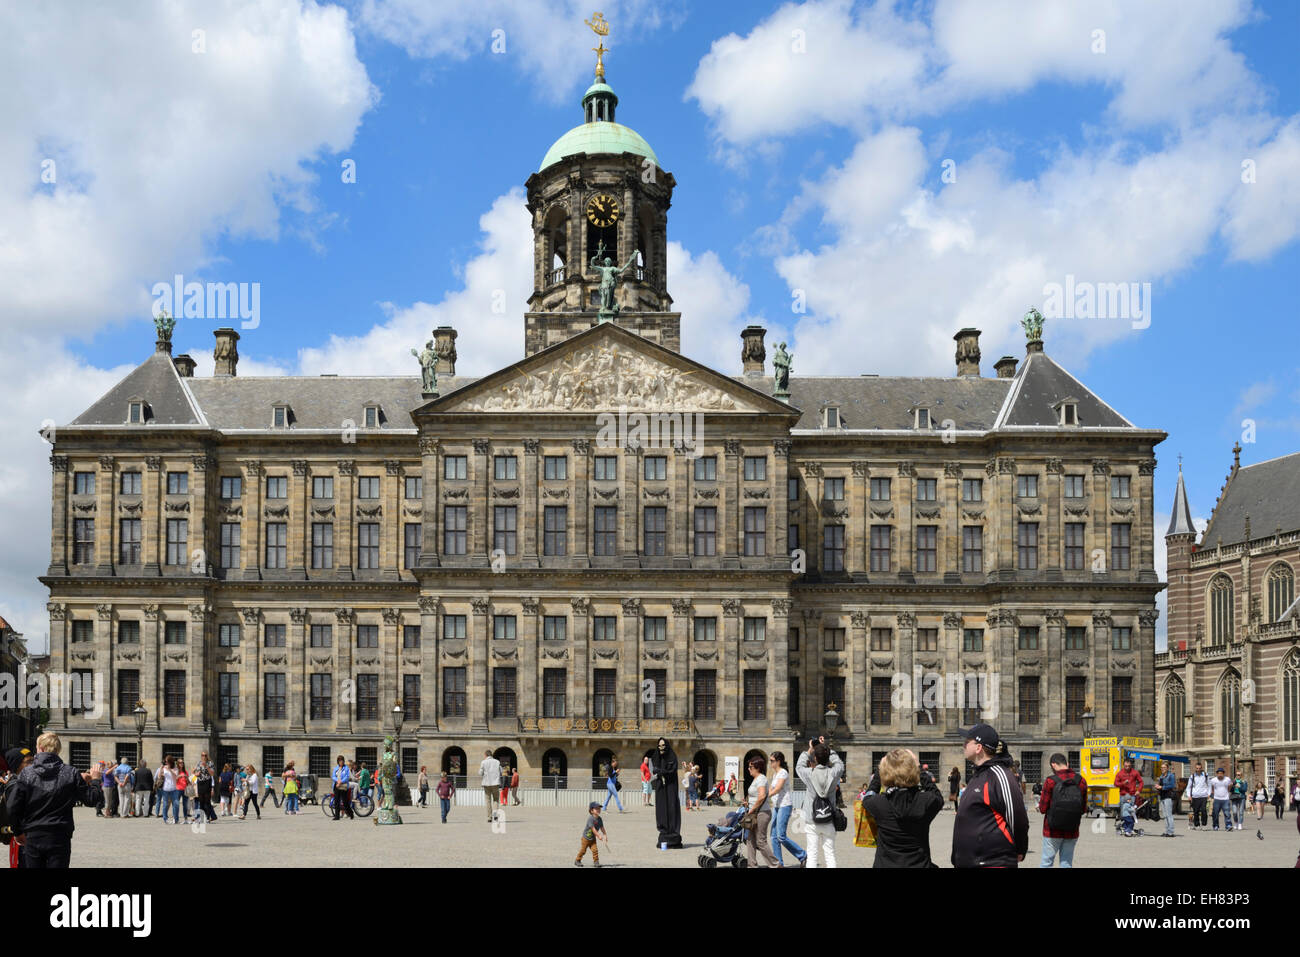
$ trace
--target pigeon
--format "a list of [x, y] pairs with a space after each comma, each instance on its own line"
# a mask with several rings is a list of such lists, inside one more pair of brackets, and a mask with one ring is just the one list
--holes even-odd
[[1259, 840], [1264, 840], [1261, 830], [1257, 830], [1257, 834], [1256, 835]]

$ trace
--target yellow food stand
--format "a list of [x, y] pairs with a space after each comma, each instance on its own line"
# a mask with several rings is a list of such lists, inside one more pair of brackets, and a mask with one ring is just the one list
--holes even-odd
[[1185, 764], [1189, 761], [1188, 757], [1158, 753], [1155, 749], [1155, 742], [1151, 738], [1131, 736], [1098, 736], [1085, 738], [1080, 755], [1080, 772], [1088, 782], [1089, 816], [1117, 816], [1120, 802], [1120, 791], [1113, 784], [1116, 773], [1122, 768], [1124, 760], [1133, 759], [1135, 768], [1141, 772], [1145, 783], [1138, 802], [1152, 800], [1156, 795], [1155, 785], [1162, 761]]

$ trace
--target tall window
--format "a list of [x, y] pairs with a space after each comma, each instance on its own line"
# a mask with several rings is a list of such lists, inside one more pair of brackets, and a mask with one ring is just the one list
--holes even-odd
[[182, 621], [169, 621], [165, 623], [164, 632], [164, 644], [186, 644], [186, 622]]
[[1111, 567], [1115, 570], [1129, 570], [1131, 566], [1131, 558], [1130, 541], [1131, 525], [1127, 523], [1116, 523], [1111, 525]]
[[618, 480], [617, 469], [617, 456], [595, 456], [593, 463], [593, 481], [614, 481]]
[[1125, 651], [1132, 650], [1132, 627], [1112, 627], [1111, 631], [1112, 643], [1112, 650], [1120, 650]]
[[870, 536], [870, 572], [886, 572], [890, 571], [891, 557], [890, 552], [892, 527], [885, 525], [872, 525]]
[[916, 631], [916, 650], [923, 652], [937, 652], [939, 649], [939, 628], [918, 628]]
[[666, 554], [666, 546], [667, 510], [665, 506], [644, 507], [643, 514], [643, 554], [647, 556], [662, 556]]
[[1133, 722], [1132, 677], [1111, 676], [1111, 719], [1113, 724], [1129, 724]]
[[789, 477], [787, 480], [787, 501], [798, 501], [800, 494], [800, 481], [798, 477]]
[[444, 479], [453, 481], [464, 480], [467, 478], [467, 456], [459, 455], [449, 455], [444, 457]]
[[1068, 570], [1083, 570], [1085, 567], [1084, 548], [1085, 523], [1066, 523], [1064, 529], [1064, 567]]
[[1241, 708], [1241, 681], [1238, 672], [1229, 670], [1219, 682], [1219, 701], [1218, 726], [1221, 733], [1220, 742], [1226, 745], [1239, 744], [1239, 720]]
[[403, 715], [406, 720], [419, 721], [421, 709], [421, 676], [417, 674], [404, 674], [403, 678], [402, 691], [402, 701]]
[[1185, 687], [1177, 676], [1172, 676], [1165, 685], [1164, 698], [1164, 738], [1167, 744], [1172, 745], [1182, 744], [1185, 740], [1185, 725], [1186, 703]]
[[1066, 650], [1086, 650], [1087, 645], [1086, 638], [1087, 630], [1083, 627], [1067, 627], [1065, 630], [1065, 644], [1064, 646]]
[[932, 502], [936, 501], [937, 489], [937, 480], [933, 478], [918, 478], [916, 481], [916, 495], [917, 501], [926, 502]]
[[420, 625], [407, 624], [402, 626], [402, 647], [405, 649], [414, 649], [420, 647], [422, 634]]
[[544, 527], [543, 554], [549, 556], [567, 556], [567, 506], [544, 506]]
[[984, 633], [982, 629], [963, 629], [963, 651], [978, 652], [984, 650]]
[[766, 637], [766, 619], [759, 617], [745, 617], [743, 620], [743, 640], [748, 641], [764, 641]]
[[1017, 493], [1018, 497], [1036, 498], [1038, 495], [1038, 475], [1019, 475], [1017, 478]]
[[666, 641], [666, 617], [658, 616], [645, 616], [643, 620], [643, 639], [648, 642]]
[[916, 572], [932, 572], [936, 571], [937, 553], [937, 526], [916, 526]]
[[218, 678], [218, 718], [223, 719], [239, 718], [239, 681], [240, 675], [236, 673], [219, 673]]
[[359, 523], [357, 527], [358, 541], [358, 569], [379, 569], [379, 550], [380, 532], [378, 523]]
[[1210, 620], [1209, 624], [1210, 642], [1213, 646], [1230, 643], [1234, 633], [1233, 584], [1226, 575], [1218, 575], [1210, 582], [1208, 607]]
[[139, 564], [141, 560], [141, 531], [142, 523], [141, 519], [121, 519], [119, 525], [119, 560], [121, 564]]
[[140, 621], [119, 621], [118, 626], [118, 644], [138, 644], [140, 640]]
[[1117, 499], [1126, 499], [1130, 498], [1130, 476], [1124, 475], [1113, 475], [1111, 478], [1111, 497]]
[[494, 457], [494, 480], [513, 480], [517, 479], [517, 461], [515, 456], [511, 455], [499, 455]]
[[422, 523], [404, 523], [403, 530], [403, 552], [404, 568], [413, 569], [418, 565], [420, 553], [422, 549]]
[[892, 651], [892, 639], [893, 633], [891, 628], [871, 628], [870, 633], [870, 651]]
[[87, 619], [81, 619], [73, 622], [72, 639], [75, 643], [90, 642], [94, 640], [94, 622]]
[[766, 552], [766, 508], [760, 507], [745, 507], [744, 512], [744, 556], [764, 556]]
[[312, 497], [318, 499], [334, 499], [333, 476], [313, 476], [312, 483]]
[[327, 625], [314, 624], [310, 626], [310, 636], [309, 640], [311, 648], [326, 648], [332, 646], [332, 625]]
[[264, 626], [264, 647], [271, 648], [281, 648], [286, 647], [286, 626], [283, 624], [273, 624], [269, 623]]
[[667, 461], [666, 456], [645, 456], [643, 460], [643, 478], [648, 481], [666, 481]]
[[363, 674], [356, 675], [356, 716], [358, 720], [379, 720], [379, 695], [378, 674]]
[[1018, 524], [1018, 568], [1028, 570], [1038, 569], [1038, 524], [1022, 522]]
[[1295, 578], [1290, 566], [1282, 562], [1271, 568], [1266, 578], [1268, 602], [1268, 622], [1277, 622], [1294, 601], [1295, 593]]
[[185, 670], [165, 670], [164, 675], [164, 717], [185, 717], [186, 675]]
[[982, 502], [982, 479], [962, 479], [962, 498], [963, 502]]
[[167, 494], [171, 495], [188, 494], [188, 473], [184, 472], [168, 472], [166, 478]]
[[281, 719], [286, 717], [287, 687], [286, 681], [287, 677], [284, 673], [266, 673], [264, 677], [264, 694], [263, 717], [269, 719]]
[[845, 549], [844, 534], [845, 529], [843, 525], [825, 525], [823, 529], [823, 570], [829, 572], [839, 572], [844, 570]]
[[642, 696], [642, 717], [649, 719], [666, 717], [667, 685], [667, 671], [663, 669], [647, 669], [643, 671]]
[[593, 669], [593, 718], [614, 718], [616, 714], [616, 671], [612, 669]]
[[799, 676], [788, 677], [787, 706], [787, 720], [791, 727], [800, 724], [800, 699]]
[[167, 519], [166, 524], [166, 564], [170, 566], [181, 566], [187, 564], [188, 552], [188, 519]]
[[517, 634], [516, 627], [516, 616], [510, 615], [494, 615], [494, 631], [493, 636], [495, 640], [515, 640]]
[[543, 717], [550, 718], [564, 718], [567, 714], [567, 670], [548, 668], [543, 670]]
[[493, 549], [507, 555], [513, 556], [517, 554], [517, 506], [494, 506], [494, 526]]
[[1288, 741], [1300, 741], [1300, 650], [1293, 650], [1286, 660], [1283, 668], [1280, 692], [1282, 701], [1282, 739]]
[[617, 554], [617, 508], [609, 506], [599, 506], [594, 509], [593, 554], [597, 556], [612, 556]]
[[239, 523], [220, 523], [219, 529], [220, 549], [220, 565], [224, 570], [236, 569], [240, 566], [242, 549], [241, 550], [242, 528]]
[[870, 499], [873, 501], [889, 501], [891, 498], [891, 480], [888, 478], [872, 478], [870, 481]]
[[892, 722], [892, 683], [889, 677], [872, 677], [870, 690], [871, 702], [871, 725], [876, 726], [889, 726]]
[[1018, 684], [1018, 704], [1019, 724], [1024, 725], [1037, 725], [1040, 720], [1039, 691], [1040, 679], [1036, 676], [1020, 676]]
[[265, 567], [269, 569], [282, 569], [287, 567], [287, 523], [266, 523], [266, 530]]
[[417, 500], [423, 498], [422, 480], [422, 476], [406, 476], [404, 479], [404, 498], [410, 500]]
[[543, 476], [544, 480], [563, 480], [567, 479], [567, 457], [563, 456], [544, 456], [543, 467]]
[[379, 629], [377, 625], [358, 625], [356, 630], [357, 636], [357, 648], [379, 648]]
[[695, 460], [694, 467], [694, 481], [712, 481], [716, 480], [717, 470], [717, 456], [701, 456]]
[[[142, 491], [142, 473], [138, 471], [123, 471], [120, 477], [120, 495], [140, 495]], [[232, 495], [222, 495], [223, 498], [236, 498], [240, 496], [237, 491]]]
[[443, 696], [442, 713], [444, 717], [464, 717], [467, 712], [467, 694], [466, 690], [467, 668], [463, 667], [443, 667]]
[[287, 498], [287, 476], [268, 476], [266, 479], [266, 499], [283, 499]]
[[139, 671], [134, 669], [119, 669], [117, 673], [118, 706], [117, 711], [118, 716], [128, 716], [133, 713], [136, 703], [140, 698], [140, 684]]
[[717, 716], [716, 705], [717, 698], [716, 689], [716, 670], [696, 670], [694, 677], [694, 702], [693, 717], [698, 720], [715, 720]]
[[333, 698], [332, 685], [333, 675], [326, 673], [313, 673], [310, 677], [309, 717], [313, 720], [330, 720], [333, 716]]
[[963, 551], [962, 555], [963, 567], [963, 572], [982, 572], [983, 534], [983, 526], [963, 526]]
[[841, 477], [835, 478], [826, 478], [823, 487], [824, 491], [823, 498], [828, 501], [842, 501], [844, 497], [844, 488], [845, 480]]
[[846, 716], [847, 706], [845, 691], [845, 678], [841, 676], [824, 676], [823, 681], [823, 707], [828, 708], [834, 704], [843, 721]]
[[333, 568], [333, 523], [313, 523], [311, 528], [312, 540], [312, 569], [318, 569]]
[[744, 477], [745, 481], [766, 481], [766, 465], [767, 459], [763, 456], [746, 456], [743, 463]]
[[592, 633], [593, 641], [613, 641], [617, 639], [617, 618], [613, 616], [594, 616], [593, 621], [593, 628]]
[[467, 506], [444, 506], [444, 541], [443, 554], [448, 555], [467, 555]]
[[1023, 626], [1019, 628], [1018, 639], [1018, 646], [1020, 650], [1038, 650], [1040, 636], [1038, 627]]
[[716, 641], [716, 633], [717, 619], [712, 617], [696, 617], [693, 621], [694, 641]]
[[759, 669], [749, 669], [744, 672], [743, 681], [743, 720], [765, 720], [767, 716], [766, 707], [766, 671]]
[[1067, 676], [1065, 683], [1065, 724], [1081, 724], [1083, 715], [1086, 709], [1086, 696], [1087, 678], [1082, 676]]
[[1070, 499], [1079, 499], [1084, 497], [1084, 476], [1080, 474], [1076, 475], [1068, 475], [1064, 476], [1064, 497]]
[[466, 638], [467, 621], [465, 615], [444, 615], [442, 621], [442, 635], [444, 640], [462, 640]]
[[717, 508], [711, 506], [705, 507], [701, 506], [694, 509], [694, 555], [706, 557], [716, 555], [716, 546]]
[[236, 623], [223, 623], [218, 625], [218, 647], [237, 647], [240, 642], [240, 626]]
[[825, 651], [841, 651], [845, 649], [845, 640], [846, 630], [843, 628], [823, 628], [823, 645]]

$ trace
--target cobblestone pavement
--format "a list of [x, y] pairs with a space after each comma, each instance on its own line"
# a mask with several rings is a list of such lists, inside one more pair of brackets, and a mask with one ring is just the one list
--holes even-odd
[[[89, 808], [77, 808], [72, 862], [74, 867], [153, 866], [222, 867], [335, 866], [346, 865], [412, 867], [572, 866], [587, 813], [582, 808], [523, 806], [507, 808], [504, 833], [494, 833], [482, 807], [454, 807], [447, 824], [440, 823], [437, 808], [400, 808], [403, 826], [379, 827], [370, 818], [334, 823], [316, 807], [306, 807], [294, 818], [272, 807], [261, 819], [222, 818], [198, 832], [188, 824], [164, 825], [154, 819], [101, 819]], [[1115, 836], [1113, 823], [1086, 820], [1074, 861], [1078, 867], [1294, 867], [1300, 844], [1293, 811], [1277, 822], [1271, 808], [1262, 822], [1249, 818], [1243, 832], [1190, 831], [1185, 818], [1178, 821], [1176, 839], [1160, 839], [1163, 822], [1140, 821], [1147, 834], [1137, 839]], [[611, 847], [600, 846], [602, 867], [696, 867], [708, 824], [720, 818], [722, 808], [683, 814], [683, 851], [659, 851], [652, 809], [630, 804], [624, 815], [612, 809], [605, 816]], [[946, 807], [931, 827], [933, 860], [942, 867], [948, 867], [954, 813]], [[874, 851], [854, 846], [849, 831], [837, 837], [836, 848], [840, 867], [871, 867]], [[1037, 866], [1041, 845], [1042, 816], [1030, 811], [1030, 849], [1024, 866]]]

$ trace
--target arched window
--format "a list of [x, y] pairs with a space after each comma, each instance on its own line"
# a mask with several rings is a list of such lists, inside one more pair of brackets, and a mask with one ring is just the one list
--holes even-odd
[[604, 790], [611, 763], [615, 756], [611, 750], [602, 748], [593, 754], [592, 763], [592, 789]]
[[1233, 586], [1231, 580], [1225, 575], [1218, 575], [1211, 581], [1208, 591], [1208, 605], [1210, 644], [1215, 645], [1227, 644], [1232, 640], [1234, 616], [1233, 611]]
[[567, 789], [567, 757], [564, 751], [558, 748], [550, 748], [543, 754], [542, 759], [543, 788], [552, 789]]
[[441, 764], [441, 771], [446, 772], [457, 788], [461, 788], [467, 786], [468, 772], [468, 763], [465, 751], [459, 747], [450, 747], [443, 752]]
[[1294, 601], [1295, 593], [1295, 583], [1294, 574], [1290, 566], [1283, 562], [1278, 562], [1269, 572], [1266, 578], [1266, 585], [1268, 600], [1268, 622], [1277, 622]]
[[1166, 744], [1179, 745], [1185, 741], [1185, 725], [1186, 703], [1185, 688], [1182, 681], [1177, 676], [1173, 676], [1165, 683], [1164, 696], [1164, 736]]
[[1225, 745], [1238, 744], [1239, 722], [1241, 707], [1241, 680], [1237, 671], [1229, 669], [1219, 681], [1219, 719], [1218, 726], [1221, 733], [1220, 742]]
[[512, 749], [506, 747], [502, 747], [495, 750], [493, 755], [501, 764], [503, 776], [509, 771], [517, 770], [519, 766], [516, 754]]
[[1282, 739], [1289, 741], [1300, 741], [1300, 648], [1292, 651], [1284, 663], [1281, 679], [1282, 713]]

